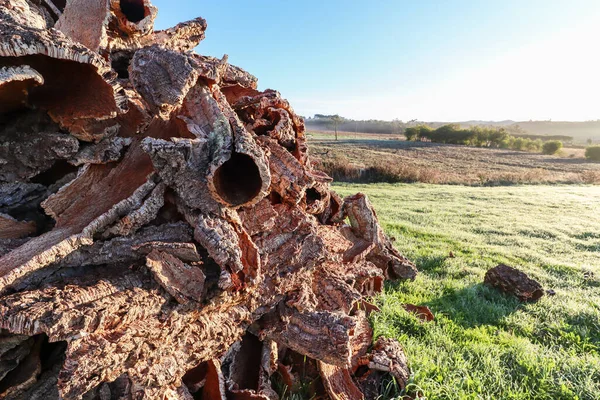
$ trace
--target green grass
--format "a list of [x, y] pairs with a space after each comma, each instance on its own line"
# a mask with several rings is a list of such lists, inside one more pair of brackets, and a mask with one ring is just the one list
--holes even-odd
[[[537, 186], [479, 187], [391, 184], [364, 185], [336, 184], [333, 189], [344, 195], [361, 192], [369, 196], [387, 233], [396, 238], [396, 247], [416, 263], [421, 273], [414, 282], [390, 283], [378, 300], [382, 312], [373, 315], [375, 334], [397, 338], [404, 346], [413, 371], [412, 390], [420, 390], [430, 399], [600, 399], [600, 186]], [[546, 288], [555, 290], [556, 296], [545, 296], [537, 303], [523, 304], [482, 284], [485, 272], [500, 262], [521, 268]], [[429, 306], [437, 317], [433, 323], [423, 323], [402, 309], [403, 302]]]

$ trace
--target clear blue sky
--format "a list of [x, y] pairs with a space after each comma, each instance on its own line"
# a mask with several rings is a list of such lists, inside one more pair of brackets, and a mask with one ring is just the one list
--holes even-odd
[[159, 11], [156, 28], [161, 29], [200, 15], [208, 21], [207, 37], [195, 51], [218, 57], [228, 53], [230, 62], [258, 76], [260, 89], [272, 88], [280, 91], [302, 115], [338, 113], [349, 118], [409, 119], [455, 121], [474, 119], [496, 120], [515, 119], [587, 120], [600, 118], [600, 0], [563, 0], [405, 1], [397, 0], [373, 1], [333, 0], [284, 2], [263, 0], [245, 1], [153, 0]]

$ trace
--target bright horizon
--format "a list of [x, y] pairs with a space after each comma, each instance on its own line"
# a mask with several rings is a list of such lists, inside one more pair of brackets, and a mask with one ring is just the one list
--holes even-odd
[[196, 48], [197, 53], [219, 57], [228, 54], [230, 61], [258, 77], [260, 89], [272, 88], [281, 92], [300, 115], [336, 114], [355, 119], [392, 119], [429, 121], [506, 120], [522, 121], [533, 120], [576, 121], [600, 119], [600, 57], [596, 44], [600, 36], [600, 2], [596, 0], [549, 1], [533, 0], [525, 2], [514, 0], [479, 2], [458, 0], [425, 4], [396, 1], [383, 1], [367, 6], [364, 2], [333, 0], [322, 2], [312, 0], [290, 4], [258, 0], [253, 2], [229, 1], [225, 7], [222, 2], [156, 0], [159, 11], [156, 27], [160, 30], [200, 15], [208, 21], [206, 39]]

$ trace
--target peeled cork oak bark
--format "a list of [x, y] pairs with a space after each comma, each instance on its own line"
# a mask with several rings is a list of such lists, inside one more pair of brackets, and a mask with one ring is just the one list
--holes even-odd
[[396, 250], [381, 228], [371, 203], [362, 193], [343, 199], [329, 189], [330, 178], [312, 167], [302, 120], [276, 90], [258, 91], [256, 78], [226, 60], [195, 54], [192, 50], [204, 37], [207, 24], [201, 17], [160, 32], [152, 29], [157, 10], [148, 0], [0, 0], [0, 371], [0, 398], [20, 399], [277, 399], [277, 381], [293, 386], [312, 373], [311, 391], [322, 398], [360, 399], [375, 393], [386, 373], [393, 376], [402, 387], [410, 377], [406, 359], [398, 342], [380, 338], [374, 346], [367, 315], [372, 306], [366, 298], [379, 292], [385, 279], [413, 279], [416, 267]]

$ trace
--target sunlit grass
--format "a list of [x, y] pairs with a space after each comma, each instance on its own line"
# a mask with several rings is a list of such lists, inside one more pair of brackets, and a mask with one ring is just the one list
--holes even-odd
[[[353, 185], [336, 184], [333, 189], [344, 195], [360, 192], [368, 194], [388, 235], [396, 237], [396, 247], [416, 262], [421, 272], [414, 282], [389, 284], [378, 300], [382, 312], [373, 316], [375, 334], [398, 338], [405, 348], [412, 368], [414, 386], [421, 389], [428, 399], [600, 399], [600, 188], [589, 186], [543, 186], [475, 187], [424, 185]], [[500, 262], [520, 267], [545, 287], [556, 292], [556, 296], [545, 296], [535, 304], [523, 304], [482, 284], [485, 272]], [[401, 308], [403, 302], [429, 306], [437, 317], [434, 323], [422, 323]]]

